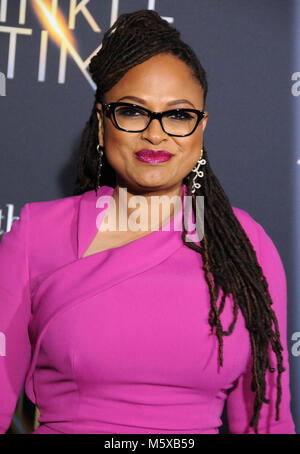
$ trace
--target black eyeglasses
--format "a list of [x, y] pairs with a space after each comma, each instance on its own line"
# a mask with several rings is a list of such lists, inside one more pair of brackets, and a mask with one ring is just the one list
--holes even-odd
[[[162, 112], [153, 112], [138, 105], [124, 102], [113, 102], [108, 104], [101, 102], [104, 109], [104, 113], [112, 122], [117, 129], [131, 133], [142, 132], [147, 128], [153, 119], [158, 119], [164, 132], [169, 135], [172, 136], [182, 137], [190, 135], [194, 132], [199, 123], [207, 114], [203, 111], [194, 109], [182, 108], [169, 110]], [[101, 113], [99, 109], [96, 110]]]

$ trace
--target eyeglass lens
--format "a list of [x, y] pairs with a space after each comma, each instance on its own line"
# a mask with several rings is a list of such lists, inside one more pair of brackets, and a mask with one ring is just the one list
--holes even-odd
[[[170, 134], [182, 135], [189, 134], [194, 128], [198, 118], [195, 112], [176, 111], [174, 110], [162, 116], [162, 121], [165, 131]], [[126, 106], [117, 106], [115, 113], [116, 119], [120, 127], [130, 131], [138, 131], [145, 128], [149, 120], [149, 116], [147, 112], [136, 107]]]

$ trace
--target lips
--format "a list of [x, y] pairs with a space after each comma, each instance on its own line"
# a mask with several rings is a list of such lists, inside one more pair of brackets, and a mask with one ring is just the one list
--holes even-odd
[[136, 158], [141, 161], [143, 162], [150, 163], [158, 163], [167, 161], [172, 158], [173, 154], [170, 153], [165, 150], [159, 150], [143, 149], [135, 153]]

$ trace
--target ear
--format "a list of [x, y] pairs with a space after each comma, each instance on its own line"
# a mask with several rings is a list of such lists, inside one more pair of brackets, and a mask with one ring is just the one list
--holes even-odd
[[99, 144], [103, 146], [104, 144], [104, 116], [102, 106], [100, 103], [97, 103], [96, 105], [97, 109], [101, 112], [96, 111], [98, 122], [98, 134]]

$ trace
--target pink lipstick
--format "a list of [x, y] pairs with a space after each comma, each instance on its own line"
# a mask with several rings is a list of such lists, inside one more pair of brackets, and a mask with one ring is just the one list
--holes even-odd
[[167, 161], [172, 158], [173, 154], [170, 153], [164, 150], [157, 150], [157, 151], [149, 149], [143, 149], [135, 153], [136, 158], [141, 161], [146, 163], [153, 164], [159, 163]]

